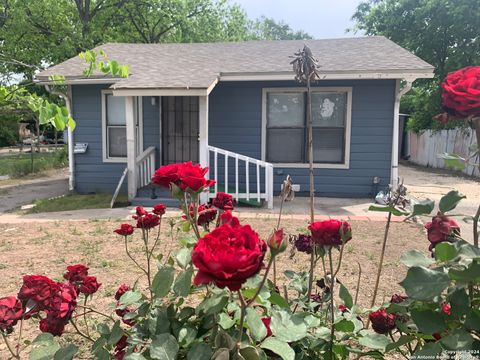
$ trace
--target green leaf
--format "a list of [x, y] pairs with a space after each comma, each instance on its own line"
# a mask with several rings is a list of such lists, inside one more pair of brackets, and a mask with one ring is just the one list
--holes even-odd
[[413, 356], [414, 359], [426, 359], [430, 358], [435, 359], [434, 355], [438, 355], [442, 352], [442, 348], [440, 344], [441, 343], [435, 342], [433, 343], [427, 343], [420, 349], [416, 351], [415, 352]]
[[49, 344], [53, 342], [54, 342], [54, 337], [52, 334], [48, 333], [40, 333], [32, 342], [32, 344]]
[[225, 330], [227, 330], [232, 327], [235, 323], [235, 320], [234, 320], [228, 315], [224, 313], [221, 313], [219, 316], [218, 324]]
[[353, 307], [353, 299], [349, 292], [347, 288], [342, 284], [340, 287], [339, 294], [339, 295], [341, 299], [344, 303], [344, 305], [350, 309]]
[[454, 246], [447, 242], [440, 242], [442, 243], [438, 243], [435, 247], [435, 257], [438, 261], [445, 262], [454, 259], [457, 254], [457, 250], [456, 250], [455, 246]]
[[369, 205], [371, 206], [367, 209], [370, 211], [383, 212], [389, 212], [396, 216], [403, 216], [408, 215], [408, 212], [400, 210], [392, 206], [387, 206], [373, 205]]
[[204, 315], [208, 315], [220, 312], [227, 305], [228, 301], [228, 296], [226, 296], [223, 292], [222, 294], [216, 295], [210, 297], [205, 299], [196, 309], [196, 313], [199, 314], [204, 313]]
[[214, 354], [213, 354], [211, 359], [214, 360], [230, 360], [230, 356], [229, 353], [230, 353], [229, 349], [225, 348], [219, 348], [221, 349], [217, 349]]
[[215, 347], [218, 348], [225, 348], [231, 350], [233, 350], [236, 344], [234, 339], [228, 334], [224, 331], [220, 329], [217, 334], [215, 338]]
[[467, 332], [463, 329], [457, 329], [450, 331], [448, 335], [444, 337], [440, 340], [443, 346], [449, 350], [470, 350], [474, 340], [472, 336]]
[[369, 333], [364, 336], [362, 336], [359, 340], [360, 345], [367, 347], [367, 348], [385, 351], [386, 347], [391, 343], [390, 339], [384, 335], [375, 333]]
[[166, 296], [169, 292], [174, 280], [175, 269], [170, 266], [166, 266], [159, 269], [152, 282], [152, 291], [158, 298], [162, 298]]
[[158, 360], [175, 360], [179, 349], [179, 346], [176, 339], [170, 334], [160, 334], [155, 337], [151, 344], [150, 349], [150, 358]]
[[196, 339], [197, 331], [196, 329], [190, 326], [186, 325], [179, 330], [177, 338], [178, 338], [178, 341], [182, 347], [187, 347]]
[[421, 215], [427, 215], [431, 213], [433, 211], [435, 203], [432, 200], [428, 199], [420, 200], [422, 201], [411, 199], [412, 212], [410, 213], [409, 217], [411, 217]]
[[465, 270], [460, 270], [450, 269], [449, 271], [449, 275], [452, 280], [454, 280], [462, 282], [480, 282], [480, 265], [477, 261], [473, 261]]
[[459, 202], [466, 197], [465, 195], [461, 195], [458, 191], [454, 190], [452, 190], [445, 195], [440, 199], [439, 206], [439, 210], [444, 214], [449, 211], [455, 209]]
[[476, 309], [470, 309], [470, 312], [467, 314], [465, 322], [465, 328], [478, 332], [480, 331], [480, 310]]
[[107, 343], [110, 345], [113, 345], [117, 343], [121, 338], [124, 334], [123, 330], [120, 325], [120, 321], [116, 321], [112, 328], [110, 336]]
[[349, 333], [354, 331], [355, 329], [355, 324], [351, 321], [344, 319], [341, 320], [341, 321], [335, 324], [335, 328], [336, 330], [341, 332], [345, 332]]
[[193, 273], [193, 268], [190, 267], [189, 269], [179, 274], [176, 279], [173, 288], [173, 290], [177, 296], [186, 297], [190, 292], [191, 285]]
[[432, 270], [421, 267], [414, 266], [414, 267], [409, 268], [405, 279], [400, 284], [405, 290], [407, 295], [412, 298], [418, 300], [430, 300], [437, 296], [439, 296], [446, 287], [450, 284], [450, 280], [447, 274], [436, 270]]
[[470, 308], [470, 303], [469, 298], [464, 288], [456, 287], [454, 291], [448, 295], [448, 301], [451, 306], [451, 314], [456, 317], [461, 317], [466, 314], [467, 314]]
[[182, 269], [186, 269], [187, 267], [191, 262], [191, 249], [186, 248], [182, 248], [177, 252], [175, 257], [176, 257], [177, 262]]
[[210, 360], [212, 356], [213, 352], [212, 350], [207, 344], [203, 343], [199, 343], [192, 346], [187, 355], [187, 360]]
[[262, 359], [260, 357], [259, 350], [252, 346], [248, 346], [241, 349], [240, 348], [240, 353], [245, 360], [258, 360]]
[[285, 342], [273, 337], [269, 337], [263, 341], [259, 346], [264, 349], [269, 350], [278, 355], [284, 360], [295, 360], [295, 353], [294, 351], [287, 342]]
[[402, 335], [397, 341], [386, 346], [386, 352], [396, 349], [402, 346], [415, 340], [416, 340], [416, 337], [415, 336], [407, 335]]
[[78, 347], [73, 344], [68, 344], [68, 345], [62, 348], [61, 348], [55, 353], [54, 360], [72, 360], [74, 356], [77, 352], [78, 351]]
[[287, 300], [276, 292], [277, 291], [272, 291], [270, 296], [268, 299], [271, 303], [280, 307], [281, 308], [289, 308], [290, 306]]
[[435, 262], [434, 261], [434, 260], [425, 256], [425, 254], [417, 250], [411, 250], [406, 253], [405, 253], [400, 257], [400, 261], [408, 267], [418, 266], [422, 266], [427, 267]]
[[272, 313], [270, 326], [273, 334], [280, 340], [287, 342], [291, 342], [300, 340], [306, 336], [307, 336], [307, 327], [304, 321], [302, 316], [298, 314], [291, 314], [284, 310], [280, 310]]
[[146, 359], [142, 354], [138, 353], [132, 353], [125, 356], [124, 360], [146, 360]]
[[251, 335], [254, 340], [259, 341], [263, 340], [267, 336], [267, 332], [266, 328], [256, 310], [252, 308], [247, 308], [245, 320], [248, 327]]
[[49, 360], [54, 359], [56, 352], [60, 349], [60, 345], [56, 342], [51, 334], [47, 334], [51, 336], [38, 337], [33, 341], [32, 346], [33, 346], [29, 356], [29, 360]]
[[120, 305], [124, 306], [124, 307], [135, 304], [142, 299], [142, 294], [139, 292], [131, 290], [132, 291], [128, 291], [124, 294], [122, 296], [119, 301]]
[[443, 331], [446, 327], [445, 321], [440, 313], [430, 310], [420, 310], [415, 308], [411, 310], [411, 315], [412, 319], [417, 326], [420, 331], [426, 334], [431, 335], [435, 333], [439, 333]]

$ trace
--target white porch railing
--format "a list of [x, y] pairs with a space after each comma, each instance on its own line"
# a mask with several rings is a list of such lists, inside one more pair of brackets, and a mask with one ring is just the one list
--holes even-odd
[[148, 185], [151, 181], [151, 179], [155, 171], [155, 147], [151, 146], [153, 147], [149, 147], [136, 157], [136, 163], [137, 189], [141, 188]]
[[[223, 189], [223, 191], [233, 196], [235, 200], [243, 199], [260, 201], [265, 200], [269, 209], [273, 209], [273, 165], [270, 163], [208, 145], [209, 177], [216, 181], [215, 188], [215, 193], [209, 193], [209, 198], [213, 198], [218, 191], [220, 185]], [[221, 161], [223, 161], [223, 169], [224, 173], [220, 174], [219, 167]], [[234, 167], [229, 167], [229, 160], [233, 161]], [[223, 174], [223, 179], [219, 178]], [[255, 188], [251, 192], [251, 187]]]

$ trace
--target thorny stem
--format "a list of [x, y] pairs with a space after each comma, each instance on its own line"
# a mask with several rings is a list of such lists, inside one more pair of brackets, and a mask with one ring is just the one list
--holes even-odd
[[79, 329], [73, 320], [70, 320], [70, 322], [75, 329], [79, 335], [88, 340], [92, 342], [95, 342], [95, 340], [89, 336], [88, 336], [79, 330]]
[[246, 303], [240, 290], [237, 291], [241, 305], [241, 312], [240, 319], [239, 332], [237, 340], [237, 349], [240, 349], [240, 346], [243, 333], [244, 321], [245, 316], [247, 307], [249, 306], [249, 303]]
[[[378, 268], [375, 285], [372, 299], [370, 308], [371, 306], [372, 308], [375, 304], [376, 296], [377, 296], [378, 288], [382, 270], [384, 257], [389, 230], [391, 222], [392, 213], [390, 212], [389, 211], [385, 229], [384, 236], [380, 258]], [[367, 330], [368, 329], [370, 322], [368, 319], [366, 326]]]
[[331, 309], [331, 324], [330, 345], [329, 347], [330, 351], [330, 358], [334, 360], [333, 350], [335, 331], [334, 320], [335, 322], [334, 312], [335, 308], [334, 307], [334, 292], [335, 276], [333, 276], [333, 263], [331, 251], [331, 247], [328, 251], [331, 279], [330, 285]]
[[17, 349], [16, 353], [18, 358], [20, 358], [20, 347], [22, 335], [23, 325], [24, 319], [23, 315], [20, 321], [19, 330], [19, 331], [16, 348]]
[[113, 321], [115, 321], [116, 320], [112, 317], [106, 314], [96, 310], [92, 308], [87, 306], [77, 305], [78, 308], [82, 308], [89, 311], [87, 312], [90, 312], [95, 313], [109, 319]]
[[13, 350], [11, 346], [11, 345], [7, 339], [7, 338], [3, 332], [4, 331], [0, 331], [0, 333], [2, 336], [9, 351], [15, 359], [20, 359], [19, 355], [16, 354]]

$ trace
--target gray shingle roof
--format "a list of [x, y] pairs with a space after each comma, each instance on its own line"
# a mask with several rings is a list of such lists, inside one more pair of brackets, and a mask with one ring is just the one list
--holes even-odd
[[[112, 88], [118, 89], [127, 88], [135, 89], [158, 88], [208, 88], [221, 74], [284, 73], [293, 75], [289, 57], [306, 43], [318, 59], [320, 66], [319, 72], [326, 74], [331, 73], [386, 72], [400, 73], [409, 72], [433, 72], [432, 66], [386, 38], [380, 36], [337, 39], [313, 40], [227, 42], [219, 43], [147, 44], [108, 43], [97, 48], [105, 51], [108, 57], [130, 66], [130, 77], [116, 81]], [[82, 72], [86, 65], [79, 57], [75, 57], [38, 74], [36, 79], [45, 80], [51, 75], [57, 74], [72, 78], [82, 77]]]

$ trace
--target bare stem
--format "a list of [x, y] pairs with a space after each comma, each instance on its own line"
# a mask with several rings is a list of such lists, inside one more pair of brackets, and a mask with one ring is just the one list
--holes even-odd
[[[391, 222], [392, 213], [390, 212], [389, 211], [385, 229], [383, 242], [380, 257], [377, 273], [375, 285], [372, 299], [371, 303], [371, 307], [375, 306], [376, 297], [378, 292], [378, 288], [382, 271], [384, 257], [389, 230]], [[368, 329], [370, 322], [368, 319], [366, 327]]]
[[126, 237], [125, 235], [125, 248], [127, 255], [134, 263], [139, 269], [147, 275], [147, 271], [136, 261], [130, 253], [128, 249], [127, 235]]
[[22, 337], [22, 333], [23, 327], [24, 318], [23, 315], [20, 321], [19, 330], [19, 331], [16, 348], [16, 353], [18, 358], [20, 358], [20, 346]]
[[241, 311], [240, 320], [239, 331], [237, 341], [237, 349], [240, 349], [241, 340], [243, 335], [244, 321], [247, 307], [249, 306], [249, 303], [246, 303], [240, 290], [237, 291], [241, 305]]
[[328, 251], [331, 279], [330, 285], [331, 305], [331, 326], [330, 347], [329, 345], [330, 351], [330, 359], [334, 359], [333, 351], [335, 332], [335, 328], [334, 324], [335, 320], [334, 311], [335, 311], [334, 302], [334, 291], [335, 277], [333, 274], [333, 263], [331, 251], [331, 247]]
[[357, 302], [360, 288], [361, 277], [362, 273], [362, 270], [360, 262], [357, 261], [358, 266], [359, 270], [358, 278], [357, 281], [357, 285], [355, 295], [354, 303], [356, 306]]
[[307, 301], [309, 302], [311, 297], [312, 291], [314, 274], [315, 262], [316, 245], [314, 242], [312, 245], [312, 250], [310, 258], [310, 266], [309, 273], [308, 286]]
[[254, 302], [256, 298], [261, 291], [266, 281], [268, 274], [269, 271], [272, 265], [273, 261], [275, 257], [273, 256], [272, 256], [269, 261], [266, 271], [262, 280], [256, 292], [252, 298], [247, 302], [247, 307]]
[[145, 247], [145, 253], [147, 261], [147, 268], [146, 272], [150, 297], [150, 301], [154, 300], [153, 299], [152, 281], [151, 278], [151, 270], [150, 255], [148, 247], [148, 238], [149, 232], [147, 231], [142, 227], [142, 235]]
[[0, 333], [2, 336], [9, 351], [14, 358], [19, 359], [20, 359], [19, 355], [16, 354], [13, 350], [11, 346], [11, 345], [7, 339], [7, 338], [3, 332], [1, 330]]
[[344, 249], [345, 245], [345, 241], [343, 241], [340, 250], [339, 258], [338, 260], [338, 264], [336, 269], [334, 273], [333, 274], [334, 279], [337, 275], [340, 269], [343, 257]]
[[88, 324], [87, 319], [86, 313], [87, 307], [87, 300], [88, 296], [86, 294], [84, 301], [84, 308], [83, 317], [84, 319], [86, 332], [87, 336], [90, 336]]
[[113, 321], [117, 321], [112, 317], [102, 312], [96, 310], [92, 308], [87, 306], [77, 305], [78, 308], [82, 308], [89, 311], [87, 312], [90, 312], [95, 313], [109, 319]]
[[474, 246], [478, 247], [479, 245], [479, 233], [478, 228], [480, 217], [480, 206], [479, 206], [473, 220], [473, 236]]
[[200, 233], [198, 229], [197, 223], [197, 215], [196, 217], [197, 211], [197, 207], [196, 202], [191, 201], [194, 206], [194, 216], [193, 220], [190, 214], [190, 211], [188, 203], [187, 193], [185, 191], [184, 196], [185, 213], [187, 218], [189, 222], [194, 231], [197, 238], [197, 239], [201, 239]]
[[75, 329], [79, 335], [88, 340], [92, 342], [95, 342], [95, 340], [89, 336], [88, 336], [79, 330], [79, 329], [73, 320], [70, 320], [70, 322]]

